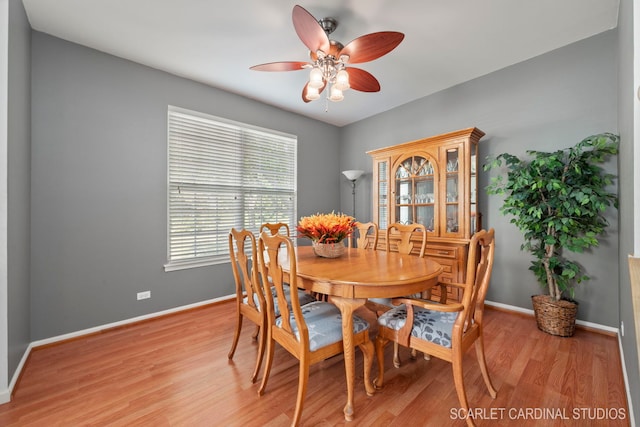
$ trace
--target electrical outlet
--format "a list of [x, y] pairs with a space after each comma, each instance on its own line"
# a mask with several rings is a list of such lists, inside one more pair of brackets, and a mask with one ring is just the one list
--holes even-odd
[[138, 292], [137, 295], [137, 300], [149, 299], [150, 297], [150, 291], [144, 291], [142, 292]]
[[624, 323], [625, 322], [621, 321], [621, 325], [620, 329], [622, 337], [624, 337]]

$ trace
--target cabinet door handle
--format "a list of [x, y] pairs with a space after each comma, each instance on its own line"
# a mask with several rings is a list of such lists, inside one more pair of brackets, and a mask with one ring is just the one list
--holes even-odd
[[439, 252], [438, 250], [438, 254], [444, 255], [448, 255], [450, 253], [447, 251], [440, 250]]

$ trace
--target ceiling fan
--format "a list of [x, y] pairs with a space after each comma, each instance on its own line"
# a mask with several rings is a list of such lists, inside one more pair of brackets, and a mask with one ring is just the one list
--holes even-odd
[[332, 18], [324, 18], [318, 21], [306, 10], [297, 4], [293, 9], [292, 15], [294, 27], [300, 39], [309, 48], [310, 62], [291, 61], [267, 63], [253, 66], [249, 69], [260, 71], [294, 71], [304, 69], [311, 69], [309, 79], [302, 91], [302, 98], [305, 103], [319, 98], [324, 89], [328, 86], [327, 99], [337, 102], [343, 100], [343, 91], [350, 89], [366, 92], [377, 92], [381, 89], [377, 79], [367, 71], [346, 65], [368, 62], [376, 59], [390, 52], [404, 39], [404, 33], [389, 31], [372, 33], [356, 38], [344, 46], [339, 42], [329, 39], [329, 35], [337, 28], [337, 21]]

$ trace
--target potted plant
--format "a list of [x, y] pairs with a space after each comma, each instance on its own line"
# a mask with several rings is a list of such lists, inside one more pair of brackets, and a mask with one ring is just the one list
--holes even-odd
[[609, 206], [618, 206], [617, 195], [607, 190], [615, 177], [602, 169], [599, 165], [618, 152], [619, 136], [609, 133], [603, 133], [587, 137], [573, 147], [552, 152], [527, 151], [528, 159], [521, 159], [511, 154], [503, 153], [491, 159], [484, 167], [485, 171], [505, 166], [507, 170], [506, 178], [501, 175], [492, 177], [487, 188], [488, 194], [506, 196], [500, 210], [502, 214], [514, 216], [510, 223], [515, 224], [525, 236], [521, 249], [531, 252], [534, 258], [530, 267], [542, 287], [548, 289], [548, 295], [534, 295], [532, 299], [538, 327], [542, 330], [555, 335], [566, 336], [573, 335], [578, 304], [574, 300], [576, 285], [589, 278], [580, 264], [565, 257], [565, 251], [580, 253], [599, 244], [598, 238], [609, 224], [604, 214]]

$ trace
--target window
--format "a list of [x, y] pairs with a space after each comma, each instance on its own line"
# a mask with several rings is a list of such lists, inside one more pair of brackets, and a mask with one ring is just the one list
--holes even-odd
[[297, 140], [295, 136], [260, 128], [175, 107], [169, 105], [168, 116], [168, 260], [165, 271], [229, 262], [228, 235], [231, 228], [245, 228], [257, 233], [261, 224], [265, 222], [285, 222], [294, 230], [296, 222], [296, 184]]

